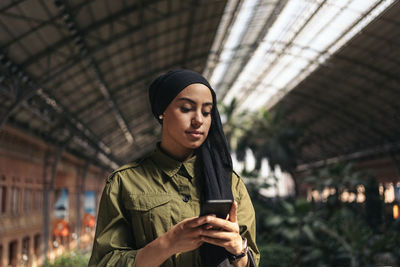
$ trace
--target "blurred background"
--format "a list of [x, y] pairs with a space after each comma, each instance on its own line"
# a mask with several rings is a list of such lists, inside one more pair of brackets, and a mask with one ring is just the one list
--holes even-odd
[[217, 94], [225, 130], [232, 152], [235, 170], [242, 176], [252, 197], [257, 217], [258, 244], [262, 254], [261, 266], [399, 266], [400, 260], [400, 80], [400, 2], [395, 0], [55, 0], [1, 0], [0, 5], [0, 266], [86, 266], [93, 241], [98, 201], [107, 177], [112, 170], [151, 152], [160, 136], [160, 127], [150, 112], [147, 89], [151, 81], [161, 73], [174, 68], [188, 68], [199, 72], [209, 79]]

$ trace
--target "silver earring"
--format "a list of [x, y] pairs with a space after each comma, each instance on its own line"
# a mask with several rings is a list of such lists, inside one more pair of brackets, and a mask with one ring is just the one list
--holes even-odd
[[163, 119], [163, 115], [159, 115], [159, 119], [162, 120]]

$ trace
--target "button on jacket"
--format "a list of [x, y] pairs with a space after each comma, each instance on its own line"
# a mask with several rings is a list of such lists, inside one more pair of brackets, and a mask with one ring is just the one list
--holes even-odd
[[[157, 148], [152, 155], [139, 161], [123, 166], [112, 173], [108, 179], [101, 198], [92, 255], [88, 266], [135, 266], [135, 260], [138, 250], [166, 232], [174, 225], [187, 218], [199, 216], [200, 212], [201, 179], [196, 168], [196, 156], [184, 162], [176, 161]], [[240, 234], [247, 239], [250, 250], [258, 264], [259, 254], [255, 241], [255, 219], [254, 210], [243, 181], [233, 172], [232, 185], [232, 191], [235, 199], [238, 203], [237, 217], [240, 228]], [[201, 267], [200, 249], [194, 251], [176, 254], [165, 261], [161, 267]]]

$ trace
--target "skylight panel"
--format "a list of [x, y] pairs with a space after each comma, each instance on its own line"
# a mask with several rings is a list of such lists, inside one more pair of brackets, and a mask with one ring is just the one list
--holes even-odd
[[[222, 102], [229, 103], [235, 96], [239, 101], [239, 111], [248, 110], [255, 110], [262, 106], [270, 107], [313, 71], [391, 4], [394, 0], [381, 1], [377, 0], [330, 0], [326, 1], [318, 0], [289, 0], [279, 16], [260, 43], [241, 73], [224, 97]], [[229, 72], [230, 64], [224, 64], [224, 73]]]
[[212, 75], [210, 80], [212, 84], [218, 84], [221, 80], [228, 66], [228, 64], [234, 53], [234, 50], [238, 47], [241, 38], [247, 28], [250, 19], [254, 11], [254, 8], [258, 1], [259, 0], [246, 0], [243, 5], [233, 26], [230, 34], [226, 42], [222, 54], [221, 52], [220, 63], [215, 69]]

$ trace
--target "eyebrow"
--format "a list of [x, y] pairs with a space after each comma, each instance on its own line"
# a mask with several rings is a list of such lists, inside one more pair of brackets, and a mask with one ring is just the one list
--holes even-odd
[[[191, 99], [183, 97], [181, 98], [176, 99], [179, 101], [187, 101], [193, 104], [196, 104], [196, 102]], [[211, 105], [212, 107], [213, 103], [211, 102], [206, 102], [201, 105], [203, 106], [207, 106]]]

